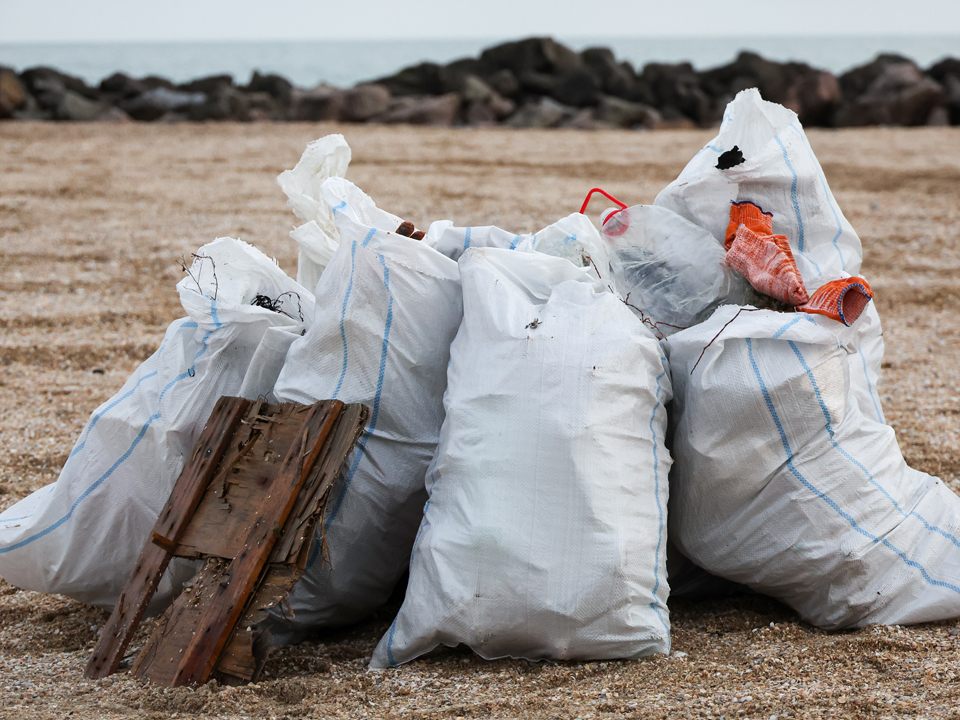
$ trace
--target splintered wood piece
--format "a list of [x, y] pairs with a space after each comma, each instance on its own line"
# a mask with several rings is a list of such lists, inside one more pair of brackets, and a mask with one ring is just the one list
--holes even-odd
[[[100, 679], [115, 672], [168, 564], [173, 548], [179, 540], [217, 467], [219, 461], [249, 404], [247, 400], [223, 396], [216, 404], [152, 532], [153, 542], [147, 541], [112, 613], [101, 633], [94, 651], [85, 669], [87, 678]], [[163, 542], [154, 544], [158, 537]]]
[[298, 496], [296, 506], [284, 526], [281, 539], [273, 549], [264, 579], [247, 604], [246, 608], [216, 666], [217, 678], [226, 685], [256, 681], [269, 655], [269, 634], [261, 625], [271, 609], [279, 605], [282, 617], [284, 613], [281, 603], [303, 574], [318, 522], [322, 516], [327, 497], [344, 463], [363, 431], [369, 417], [369, 407], [358, 404], [344, 406], [335, 428], [326, 441], [320, 455], [322, 459], [311, 471]]
[[[217, 660], [261, 575], [282, 528], [293, 507], [310, 466], [315, 462], [323, 444], [339, 416], [342, 404], [337, 402], [335, 411], [323, 404], [312, 405], [302, 409], [304, 416], [300, 431], [273, 477], [264, 473], [262, 485], [266, 494], [258, 505], [256, 518], [250, 526], [242, 548], [224, 572], [223, 579], [209, 587], [210, 593], [197, 604], [202, 610], [185, 648], [181, 643], [175, 653], [166, 650], [175, 637], [186, 639], [185, 634], [166, 631], [154, 658], [179, 657], [179, 665], [170, 685], [196, 685], [205, 682], [215, 667]], [[158, 663], [138, 663], [137, 676], [154, 679], [153, 669]], [[163, 683], [168, 677], [167, 672], [158, 672], [155, 678]], [[173, 606], [183, 605], [179, 597]], [[185, 627], [194, 623], [177, 623]]]

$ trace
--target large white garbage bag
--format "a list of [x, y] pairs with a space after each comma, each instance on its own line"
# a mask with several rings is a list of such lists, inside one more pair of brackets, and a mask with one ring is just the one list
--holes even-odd
[[426, 478], [429, 495], [412, 558], [404, 606], [373, 655], [371, 667], [382, 668], [406, 662], [440, 645], [467, 644], [484, 658], [630, 658], [669, 651], [668, 589], [665, 579], [667, 476], [671, 461], [664, 440], [670, 379], [659, 343], [624, 304], [586, 271], [560, 258], [498, 249], [469, 249], [460, 259], [465, 317], [452, 347], [440, 448]]
[[[732, 202], [751, 201], [774, 216], [774, 232], [787, 236], [807, 291], [811, 294], [825, 282], [859, 273], [862, 256], [860, 240], [840, 210], [795, 113], [779, 104], [763, 101], [758, 91], [752, 88], [739, 93], [726, 109], [719, 134], [690, 161], [678, 178], [658, 194], [655, 204], [669, 209], [707, 230], [722, 243], [725, 237]], [[726, 153], [736, 154], [735, 147], [743, 155], [743, 161], [724, 170], [717, 167], [719, 158]], [[738, 158], [729, 156], [726, 165]]]
[[850, 363], [873, 337], [873, 326], [866, 315], [849, 328], [826, 317], [764, 310], [748, 312], [729, 306], [720, 308], [709, 321], [671, 336], [666, 343], [675, 392], [672, 408], [674, 466], [671, 473], [670, 536], [682, 552], [706, 570], [784, 601], [814, 625], [830, 629], [868, 625], [913, 623], [960, 616], [960, 499], [937, 479], [906, 466], [892, 430], [882, 422], [854, 370], [862, 363]]
[[344, 137], [339, 134], [331, 134], [309, 144], [295, 167], [282, 173], [276, 180], [288, 198], [288, 204], [296, 215], [305, 222], [289, 234], [299, 245], [297, 282], [313, 291], [323, 270], [330, 261], [339, 243], [339, 234], [330, 208], [320, 195], [320, 188], [324, 181], [331, 177], [344, 177], [351, 159], [351, 151]]
[[449, 347], [459, 325], [462, 312], [459, 273], [456, 263], [426, 244], [394, 233], [400, 219], [376, 208], [369, 198], [344, 179], [332, 178], [323, 185], [323, 195], [335, 210], [341, 244], [317, 285], [317, 313], [313, 327], [292, 345], [274, 391], [279, 400], [307, 403], [328, 398], [365, 403], [371, 407], [370, 421], [335, 490], [324, 522], [329, 558], [320, 556], [317, 542], [311, 566], [287, 598], [295, 617], [278, 622], [273, 632], [282, 640], [291, 640], [306, 629], [344, 624], [358, 620], [385, 602], [406, 568], [425, 499], [424, 474], [436, 448], [443, 415], [442, 398], [445, 389]]
[[[201, 248], [188, 276], [176, 286], [188, 317], [172, 323], [159, 349], [139, 367], [114, 397], [94, 411], [56, 482], [36, 492], [0, 514], [0, 577], [22, 588], [67, 595], [93, 605], [111, 608], [116, 602], [142, 548], [208, 416], [221, 395], [237, 395], [251, 359], [267, 329], [277, 327], [304, 328], [299, 311], [307, 318], [313, 316], [313, 295], [286, 276], [272, 260], [248, 244], [225, 237]], [[150, 608], [161, 609], [179, 590], [178, 580], [187, 580], [192, 564], [174, 560], [159, 586]], [[267, 298], [278, 311], [252, 304], [258, 297]]]

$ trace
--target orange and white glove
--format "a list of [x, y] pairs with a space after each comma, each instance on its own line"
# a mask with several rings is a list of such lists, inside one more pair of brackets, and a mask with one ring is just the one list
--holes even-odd
[[807, 303], [797, 307], [798, 311], [827, 316], [848, 326], [852, 325], [861, 314], [874, 295], [867, 281], [858, 277], [851, 277], [829, 282], [819, 288], [812, 296]]
[[729, 251], [740, 225], [746, 225], [748, 229], [761, 236], [772, 235], [773, 214], [764, 212], [758, 205], [749, 201], [731, 202], [730, 219], [725, 238], [725, 248]]
[[736, 231], [726, 256], [726, 264], [746, 277], [752, 286], [759, 292], [795, 307], [807, 303], [809, 298], [788, 242], [786, 236], [769, 234], [761, 235], [751, 229], [745, 224], [741, 224]]

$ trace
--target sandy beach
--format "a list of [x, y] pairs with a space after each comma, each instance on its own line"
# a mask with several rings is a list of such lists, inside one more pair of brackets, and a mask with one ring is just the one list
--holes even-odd
[[[517, 232], [534, 231], [578, 209], [587, 191], [598, 185], [630, 205], [650, 202], [715, 132], [711, 131], [528, 131], [285, 124], [121, 125], [0, 123], [0, 510], [55, 480], [87, 418], [158, 345], [168, 323], [184, 315], [174, 286], [182, 275], [179, 259], [219, 236], [240, 237], [275, 257], [290, 276], [296, 273], [296, 244], [287, 235], [297, 222], [274, 178], [295, 164], [307, 142], [330, 132], [343, 132], [354, 151], [349, 177], [385, 208], [421, 227], [447, 217], [462, 225], [494, 224]], [[107, 613], [68, 599], [21, 591], [0, 580], [0, 718], [166, 718], [190, 715], [231, 718], [487, 717], [506, 718], [960, 717], [960, 622], [827, 633], [805, 624], [788, 607], [759, 596], [704, 602], [671, 602], [674, 653], [638, 662], [561, 663], [485, 662], [463, 649], [441, 650], [400, 669], [370, 674], [364, 664], [397, 608], [386, 608], [364, 625], [275, 653], [261, 682], [242, 688], [163, 689], [143, 684], [123, 671], [103, 681], [86, 681], [82, 671]], [[960, 128], [810, 130], [807, 133], [839, 203], [864, 243], [863, 274], [876, 292], [886, 345], [880, 396], [908, 463], [960, 488]], [[605, 206], [598, 199], [589, 210], [595, 219]]]

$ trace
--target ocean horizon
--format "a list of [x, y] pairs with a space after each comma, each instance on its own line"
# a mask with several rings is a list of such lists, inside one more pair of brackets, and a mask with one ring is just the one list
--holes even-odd
[[[213, 74], [231, 74], [237, 83], [245, 83], [253, 71], [280, 74], [298, 86], [309, 87], [323, 82], [342, 87], [391, 74], [407, 66], [426, 61], [445, 63], [464, 57], [476, 57], [484, 49], [507, 40], [471, 38], [467, 39], [383, 40], [117, 42], [49, 43], [0, 43], [0, 63], [18, 71], [41, 65], [52, 67], [94, 84], [117, 71], [136, 77], [158, 75], [179, 83]], [[690, 62], [699, 70], [725, 64], [747, 49], [773, 61], [801, 61], [838, 74], [871, 60], [880, 53], [896, 53], [909, 57], [925, 68], [947, 56], [960, 57], [960, 36], [942, 36], [830, 36], [634, 38], [555, 38], [576, 50], [598, 46], [609, 47], [619, 60], [626, 60], [639, 69], [649, 62]]]

